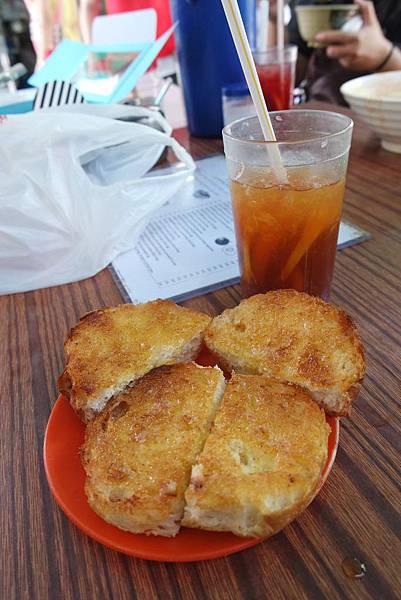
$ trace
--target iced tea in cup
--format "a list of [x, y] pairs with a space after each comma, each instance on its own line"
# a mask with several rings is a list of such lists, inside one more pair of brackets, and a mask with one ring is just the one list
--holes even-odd
[[[225, 127], [223, 131], [224, 147], [228, 169], [241, 277], [242, 292], [245, 297], [270, 290], [291, 288], [328, 299], [335, 261], [336, 245], [344, 195], [345, 180], [353, 123], [350, 118], [333, 112], [306, 110], [289, 110], [270, 113], [277, 142], [264, 142], [258, 119], [254, 117], [241, 119]], [[287, 182], [278, 182], [271, 163], [272, 152], [267, 147], [277, 143], [287, 175]]]

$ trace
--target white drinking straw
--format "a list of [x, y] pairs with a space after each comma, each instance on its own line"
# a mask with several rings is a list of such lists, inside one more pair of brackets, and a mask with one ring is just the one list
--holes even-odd
[[[265, 140], [275, 142], [277, 142], [263, 94], [250, 47], [247, 37], [238, 5], [237, 0], [221, 0], [231, 32], [238, 55], [251, 95]], [[268, 147], [271, 162], [273, 171], [278, 182], [282, 184], [287, 182], [286, 172], [282, 162], [278, 146], [274, 144]]]
[[276, 7], [277, 11], [276, 20], [276, 39], [278, 59], [279, 63], [280, 83], [280, 87], [283, 88], [284, 78], [285, 74], [284, 69], [284, 0], [277, 0], [277, 4]]
[[276, 22], [277, 30], [276, 28], [277, 42], [277, 49], [284, 49], [284, 0], [277, 0], [277, 11]]
[[257, 45], [258, 51], [262, 52], [266, 52], [268, 45], [268, 33], [269, 11], [269, 0], [260, 0], [258, 14], [257, 12], [258, 19], [257, 26], [258, 34]]

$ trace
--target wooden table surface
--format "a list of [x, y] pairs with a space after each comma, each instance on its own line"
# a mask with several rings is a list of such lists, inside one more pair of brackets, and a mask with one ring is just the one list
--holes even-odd
[[[87, 311], [121, 302], [121, 297], [107, 269], [90, 279], [78, 283], [0, 298], [1, 314], [0, 376], [1, 398], [0, 438], [1, 442], [1, 486], [0, 599], [88, 599], [226, 599], [293, 598], [343, 600], [347, 598], [385, 600], [401, 597], [400, 490], [400, 432], [401, 252], [401, 156], [383, 151], [377, 139], [363, 126], [356, 123], [347, 182], [344, 216], [372, 233], [372, 240], [338, 252], [331, 300], [346, 309], [358, 323], [367, 350], [367, 373], [364, 385], [351, 417], [341, 422], [340, 445], [334, 469], [318, 497], [298, 520], [274, 537], [250, 549], [226, 558], [197, 563], [177, 564], [150, 562], [125, 556], [97, 544], [72, 525], [53, 500], [47, 484], [42, 457], [44, 434], [49, 415], [57, 396], [56, 379], [63, 366], [63, 341], [71, 326]], [[184, 303], [214, 315], [240, 301], [239, 288], [232, 287]], [[185, 131], [177, 131], [177, 137], [197, 157], [222, 149], [220, 142], [190, 139]], [[342, 561], [354, 556], [366, 565], [366, 576], [361, 579], [347, 578], [342, 569]]]

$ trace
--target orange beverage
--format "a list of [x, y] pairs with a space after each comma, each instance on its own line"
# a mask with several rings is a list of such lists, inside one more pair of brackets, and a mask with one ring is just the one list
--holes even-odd
[[274, 289], [284, 289], [291, 288], [324, 298], [328, 298], [334, 266], [336, 246], [344, 193], [345, 182], [343, 178], [334, 183], [305, 189], [299, 184], [264, 187], [257, 179], [253, 184], [231, 181], [231, 193], [241, 274], [242, 295], [247, 296]]
[[[353, 124], [348, 117], [332, 112], [308, 110], [273, 111], [271, 118], [277, 142], [265, 142], [256, 116], [234, 121], [223, 130], [224, 147], [230, 182], [230, 187], [243, 295], [247, 296], [275, 289], [294, 289], [328, 299], [335, 262], [336, 246], [345, 188], [345, 178]], [[277, 169], [277, 155], [283, 169]]]

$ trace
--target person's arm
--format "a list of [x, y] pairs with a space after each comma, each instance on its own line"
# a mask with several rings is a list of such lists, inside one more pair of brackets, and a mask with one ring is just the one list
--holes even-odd
[[401, 49], [397, 46], [393, 46], [390, 56], [386, 61], [382, 68], [381, 67], [380, 72], [397, 70], [401, 70]]
[[80, 0], [79, 5], [79, 17], [80, 27], [82, 39], [85, 43], [91, 43], [92, 25], [93, 21], [95, 17], [99, 15], [101, 11], [100, 0]]
[[30, 26], [32, 42], [34, 46], [37, 57], [36, 67], [40, 67], [46, 59], [52, 50], [54, 45], [53, 32], [53, 16], [50, 5], [50, 0], [25, 0], [26, 7], [30, 15]]
[[[269, 0], [269, 11], [268, 34], [268, 43], [269, 47], [275, 47], [277, 44], [277, 0]], [[285, 29], [284, 34], [284, 38], [286, 45], [288, 42], [288, 31], [286, 26]], [[287, 4], [286, 0], [283, 5]]]
[[373, 3], [366, 0], [354, 0], [359, 5], [363, 20], [363, 25], [357, 33], [348, 33], [337, 31], [328, 31], [319, 33], [316, 37], [317, 41], [327, 44], [327, 56], [337, 60], [344, 68], [355, 71], [378, 71], [401, 70], [401, 50], [395, 46], [384, 35], [377, 17]]

